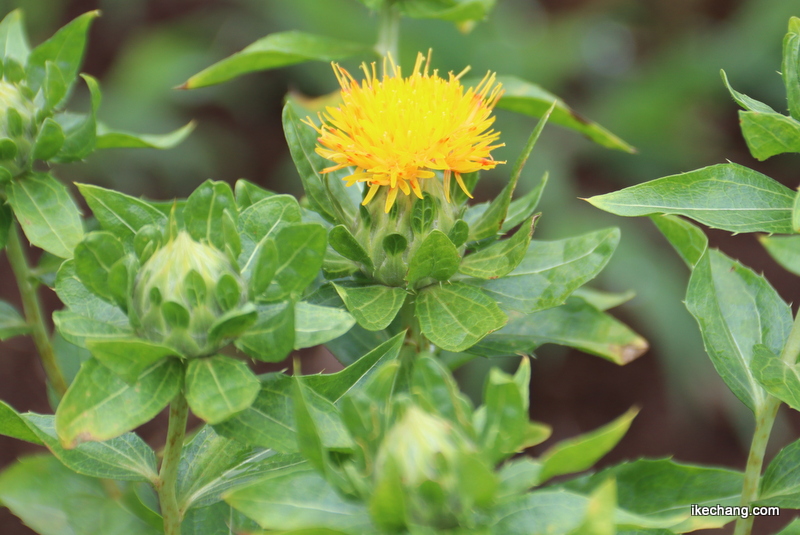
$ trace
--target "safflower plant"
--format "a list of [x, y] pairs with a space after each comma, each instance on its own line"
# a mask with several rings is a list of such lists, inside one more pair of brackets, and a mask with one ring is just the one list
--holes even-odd
[[[83, 75], [91, 94], [91, 112], [80, 116], [62, 109], [76, 77], [94, 12], [81, 16], [30, 52], [17, 10], [0, 22], [0, 180], [3, 198], [0, 240], [17, 275], [25, 317], [3, 303], [0, 337], [32, 334], [46, 370], [54, 414], [21, 413], [0, 401], [0, 433], [45, 446], [50, 453], [23, 458], [0, 474], [0, 502], [38, 533], [207, 534], [305, 533], [348, 534], [594, 534], [661, 535], [723, 526], [733, 518], [691, 516], [692, 503], [795, 503], [792, 492], [774, 491], [792, 470], [792, 445], [771, 464], [759, 495], [756, 461], [745, 472], [682, 464], [670, 459], [638, 460], [584, 474], [625, 436], [638, 408], [591, 432], [551, 444], [540, 456], [517, 455], [549, 438], [550, 426], [529, 420], [530, 361], [523, 356], [514, 375], [492, 368], [479, 407], [462, 393], [451, 371], [475, 358], [529, 355], [546, 342], [571, 346], [622, 365], [646, 352], [648, 342], [605, 311], [627, 298], [584, 287], [606, 266], [621, 236], [610, 227], [550, 242], [533, 239], [546, 174], [529, 193], [513, 198], [525, 164], [548, 121], [576, 130], [608, 148], [630, 151], [629, 145], [595, 123], [579, 118], [564, 102], [528, 81], [488, 73], [472, 82], [465, 71], [440, 76], [433, 53], [420, 53], [407, 73], [398, 62], [397, 46], [401, 16], [443, 19], [466, 30], [491, 13], [494, 1], [361, 0], [378, 13], [379, 27], [374, 57], [355, 74], [333, 62], [337, 102], [317, 111], [307, 108], [307, 99], [287, 98], [282, 128], [306, 196], [299, 200], [247, 182], [204, 181], [185, 199], [150, 201], [87, 183], [76, 185], [93, 217], [84, 221], [67, 188], [38, 162], [67, 164], [104, 147], [167, 148], [181, 141], [193, 126], [159, 137], [110, 131], [96, 121], [101, 92], [93, 78]], [[705, 298], [694, 308], [712, 311], [706, 346], [766, 430], [780, 399], [792, 405], [791, 356], [778, 361], [790, 312], [762, 279], [703, 245], [702, 232], [669, 215], [658, 223], [697, 274], [706, 296], [715, 267], [724, 266], [723, 282], [747, 291], [753, 311], [778, 323], [748, 330], [753, 353], [723, 358], [727, 316]], [[336, 61], [369, 53], [365, 45], [297, 32], [270, 35], [191, 77], [181, 88], [192, 89], [225, 82], [249, 72], [313, 60]], [[495, 107], [540, 118], [520, 156], [511, 167], [491, 155], [504, 141], [494, 126]], [[295, 359], [294, 372], [254, 373], [251, 361], [282, 362], [295, 350], [324, 344], [345, 367], [337, 373], [303, 376]], [[480, 171], [510, 167], [508, 181], [496, 199], [470, 204]], [[135, 432], [169, 405], [169, 421], [164, 448], [157, 452]], [[43, 283], [53, 288], [65, 307], [52, 314], [57, 333], [48, 334], [36, 289]], [[791, 110], [798, 109], [797, 23], [786, 44]], [[796, 122], [734, 92], [754, 121]], [[795, 231], [770, 208], [757, 223], [730, 230]], [[48, 255], [42, 269], [29, 267], [16, 226]], [[792, 244], [763, 239], [780, 260]], [[754, 134], [759, 156], [776, 149]], [[187, 430], [189, 411], [203, 422]], [[794, 198], [773, 185], [775, 199]], [[737, 534], [750, 533], [750, 526], [740, 521]], [[738, 211], [717, 216], [738, 222]], [[608, 195], [591, 202], [609, 207]], [[763, 363], [751, 373], [748, 361]]]

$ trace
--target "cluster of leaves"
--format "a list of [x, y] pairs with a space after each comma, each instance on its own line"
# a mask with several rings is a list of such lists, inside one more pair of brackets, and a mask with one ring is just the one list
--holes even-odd
[[[687, 217], [710, 227], [741, 233], [761, 232], [760, 241], [775, 260], [790, 271], [800, 275], [800, 195], [771, 178], [741, 165], [726, 163], [659, 179], [589, 199], [590, 203], [604, 210], [623, 216], [648, 215], [691, 270], [685, 303], [698, 323], [706, 349], [718, 373], [733, 393], [754, 413], [758, 427], [768, 436], [778, 405], [782, 403], [800, 411], [800, 367], [797, 362], [800, 351], [791, 309], [765, 278], [716, 249], [709, 248], [707, 238], [700, 228], [679, 216]], [[787, 92], [789, 115], [778, 113], [767, 105], [734, 90], [722, 72], [723, 79], [733, 98], [745, 110], [739, 111], [742, 133], [753, 156], [760, 160], [783, 153], [800, 152], [800, 19], [792, 17], [784, 42], [782, 76]], [[800, 508], [796, 486], [798, 442], [785, 447], [769, 466], [761, 479], [760, 488], [755, 488], [744, 502]]]

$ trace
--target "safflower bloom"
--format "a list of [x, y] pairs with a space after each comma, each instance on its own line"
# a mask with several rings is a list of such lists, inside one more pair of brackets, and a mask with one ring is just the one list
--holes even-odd
[[496, 143], [500, 133], [490, 129], [495, 118], [490, 113], [503, 92], [493, 72], [488, 73], [476, 87], [465, 89], [459, 79], [468, 69], [457, 75], [450, 73], [447, 79], [441, 78], [436, 69], [429, 75], [430, 51], [427, 57], [419, 53], [411, 76], [403, 79], [400, 67], [390, 58], [384, 60], [383, 77], [377, 76], [375, 62], [370, 67], [362, 63], [365, 78], [360, 84], [345, 69], [333, 62], [333, 68], [341, 87], [342, 104], [337, 107], [327, 107], [325, 113], [320, 115], [321, 126], [317, 127], [309, 118], [305, 121], [319, 132], [317, 154], [337, 164], [321, 171], [327, 173], [347, 167], [355, 167], [354, 173], [344, 178], [349, 186], [364, 181], [370, 188], [362, 204], [369, 203], [382, 186], [388, 188], [384, 211], [389, 212], [400, 191], [422, 198], [421, 181], [435, 177], [435, 170], [443, 171], [444, 191], [448, 201], [452, 174], [464, 192], [472, 198], [462, 179], [462, 174], [495, 167], [499, 162], [492, 159], [490, 151], [503, 145]]

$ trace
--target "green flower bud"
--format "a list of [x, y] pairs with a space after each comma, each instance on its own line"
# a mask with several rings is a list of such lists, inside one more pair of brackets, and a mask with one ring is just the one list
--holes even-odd
[[464, 468], [479, 462], [477, 449], [473, 443], [449, 421], [411, 404], [406, 410], [401, 419], [388, 431], [378, 451], [374, 470], [376, 487], [386, 486], [391, 481], [382, 481], [386, 477], [398, 477], [404, 498], [405, 506], [410, 519], [423, 525], [445, 527], [458, 524], [459, 516], [471, 514], [474, 501], [463, 488], [465, 474], [470, 472]]
[[13, 177], [30, 167], [32, 147], [36, 132], [35, 118], [36, 108], [31, 99], [27, 98], [19, 86], [0, 79], [0, 166], [9, 171]]
[[239, 274], [225, 254], [210, 246], [193, 240], [186, 231], [180, 231], [177, 236], [152, 254], [139, 271], [134, 285], [132, 310], [135, 323], [141, 335], [151, 340], [172, 346], [188, 357], [211, 355], [226, 342], [210, 336], [211, 327], [227, 313], [244, 305], [247, 300], [246, 288]]

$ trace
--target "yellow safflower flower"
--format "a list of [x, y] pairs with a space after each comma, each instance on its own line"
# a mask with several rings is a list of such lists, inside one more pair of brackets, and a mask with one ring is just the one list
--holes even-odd
[[448, 79], [440, 78], [436, 69], [429, 75], [430, 51], [427, 57], [419, 53], [411, 76], [405, 78], [391, 57], [384, 59], [383, 77], [377, 76], [375, 63], [361, 66], [366, 78], [360, 84], [342, 67], [333, 62], [334, 71], [342, 88], [342, 105], [327, 108], [319, 117], [322, 124], [318, 127], [308, 118], [304, 121], [319, 132], [317, 153], [336, 164], [321, 171], [326, 173], [347, 167], [355, 167], [355, 172], [344, 179], [349, 187], [358, 182], [367, 182], [369, 190], [362, 204], [366, 205], [383, 185], [389, 188], [384, 209], [388, 213], [400, 191], [422, 198], [420, 180], [435, 178], [434, 169], [443, 171], [444, 189], [448, 202], [451, 174], [468, 196], [472, 197], [461, 178], [462, 174], [495, 167], [499, 162], [492, 159], [490, 151], [504, 145], [496, 143], [500, 133], [490, 129], [495, 118], [490, 113], [503, 92], [493, 73], [489, 72], [475, 88], [464, 89], [459, 79], [468, 69], [457, 75], [450, 73]]

